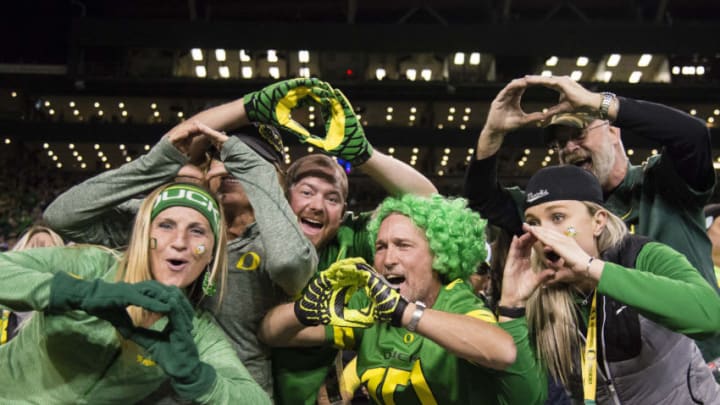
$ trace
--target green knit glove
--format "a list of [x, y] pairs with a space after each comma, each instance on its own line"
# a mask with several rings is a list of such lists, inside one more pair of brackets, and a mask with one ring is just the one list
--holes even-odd
[[62, 271], [54, 274], [50, 287], [50, 294], [48, 310], [51, 313], [62, 313], [72, 310], [82, 310], [92, 315], [110, 322], [124, 335], [134, 327], [126, 309], [130, 305], [138, 306], [153, 312], [164, 313], [170, 312], [170, 307], [167, 303], [169, 288], [155, 281], [148, 281], [132, 284], [123, 282], [109, 283], [99, 279], [91, 280], [84, 280]]
[[168, 314], [168, 324], [162, 332], [155, 331], [143, 328], [135, 328], [128, 337], [146, 350], [149, 358], [156, 362], [170, 378], [171, 385], [179, 396], [185, 400], [194, 400], [210, 391], [216, 379], [216, 370], [210, 365], [201, 361], [192, 334], [194, 311], [184, 294], [178, 289], [173, 287], [174, 292], [167, 297], [167, 303], [171, 308]]
[[402, 316], [409, 302], [398, 293], [374, 268], [364, 263], [358, 263], [357, 268], [361, 271], [367, 283], [367, 289], [368, 295], [375, 304], [374, 309], [374, 314], [377, 319], [382, 322], [390, 322], [391, 326], [402, 327], [401, 322]]
[[322, 139], [312, 137], [306, 141], [321, 148], [330, 154], [351, 162], [354, 166], [361, 165], [371, 157], [373, 150], [365, 135], [364, 130], [351, 104], [342, 92], [327, 85], [314, 90], [314, 94], [321, 97], [324, 105], [321, 111], [325, 122], [326, 138]]
[[302, 139], [310, 136], [309, 132], [301, 125], [291, 118], [291, 113], [294, 108], [306, 105], [314, 101], [320, 103], [320, 98], [313, 94], [313, 89], [322, 83], [317, 79], [298, 78], [277, 82], [258, 91], [247, 94], [243, 97], [243, 101], [247, 116], [250, 122], [271, 125], [290, 132]]
[[346, 306], [354, 293], [365, 286], [365, 278], [345, 275], [350, 268], [354, 269], [356, 261], [361, 259], [345, 259], [332, 264], [329, 268], [321, 272], [312, 280], [299, 300], [295, 302], [294, 308], [296, 316], [301, 323], [308, 326], [323, 324], [344, 327], [366, 328], [371, 326], [375, 323], [372, 306], [362, 309], [351, 309]]

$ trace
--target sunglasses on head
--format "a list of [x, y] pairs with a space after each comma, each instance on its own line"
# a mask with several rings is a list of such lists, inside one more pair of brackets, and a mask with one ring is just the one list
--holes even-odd
[[574, 127], [565, 126], [561, 128], [556, 128], [553, 134], [553, 139], [548, 146], [558, 150], [565, 148], [568, 142], [572, 141], [576, 143], [582, 141], [590, 131], [608, 124], [608, 121], [602, 121], [602, 123], [589, 127], [583, 129]]

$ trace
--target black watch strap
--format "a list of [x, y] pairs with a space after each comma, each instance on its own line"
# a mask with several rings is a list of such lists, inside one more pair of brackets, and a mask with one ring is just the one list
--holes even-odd
[[510, 318], [519, 318], [525, 316], [526, 312], [525, 307], [512, 307], [498, 306], [496, 312], [498, 316], [502, 316]]

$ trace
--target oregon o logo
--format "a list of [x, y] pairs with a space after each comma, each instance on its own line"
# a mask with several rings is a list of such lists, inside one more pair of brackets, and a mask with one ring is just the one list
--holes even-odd
[[241, 256], [236, 264], [236, 268], [240, 270], [250, 271], [254, 271], [259, 267], [260, 263], [260, 258], [258, 254], [254, 252], [247, 252]]
[[404, 343], [409, 344], [410, 344], [414, 341], [415, 335], [412, 333], [408, 333], [404, 335], [403, 339]]

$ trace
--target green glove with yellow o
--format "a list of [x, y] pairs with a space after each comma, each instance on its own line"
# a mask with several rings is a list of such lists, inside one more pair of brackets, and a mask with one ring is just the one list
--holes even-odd
[[[281, 128], [297, 136], [301, 142], [308, 143], [325, 151], [329, 154], [349, 161], [355, 165], [360, 165], [369, 159], [373, 152], [372, 147], [366, 137], [352, 106], [342, 92], [333, 88], [327, 83], [315, 78], [306, 79], [301, 78], [282, 81], [271, 85], [242, 97], [249, 121], [268, 124]], [[325, 122], [325, 136], [321, 137], [311, 133], [290, 116], [293, 109], [311, 104], [318, 105]]]

